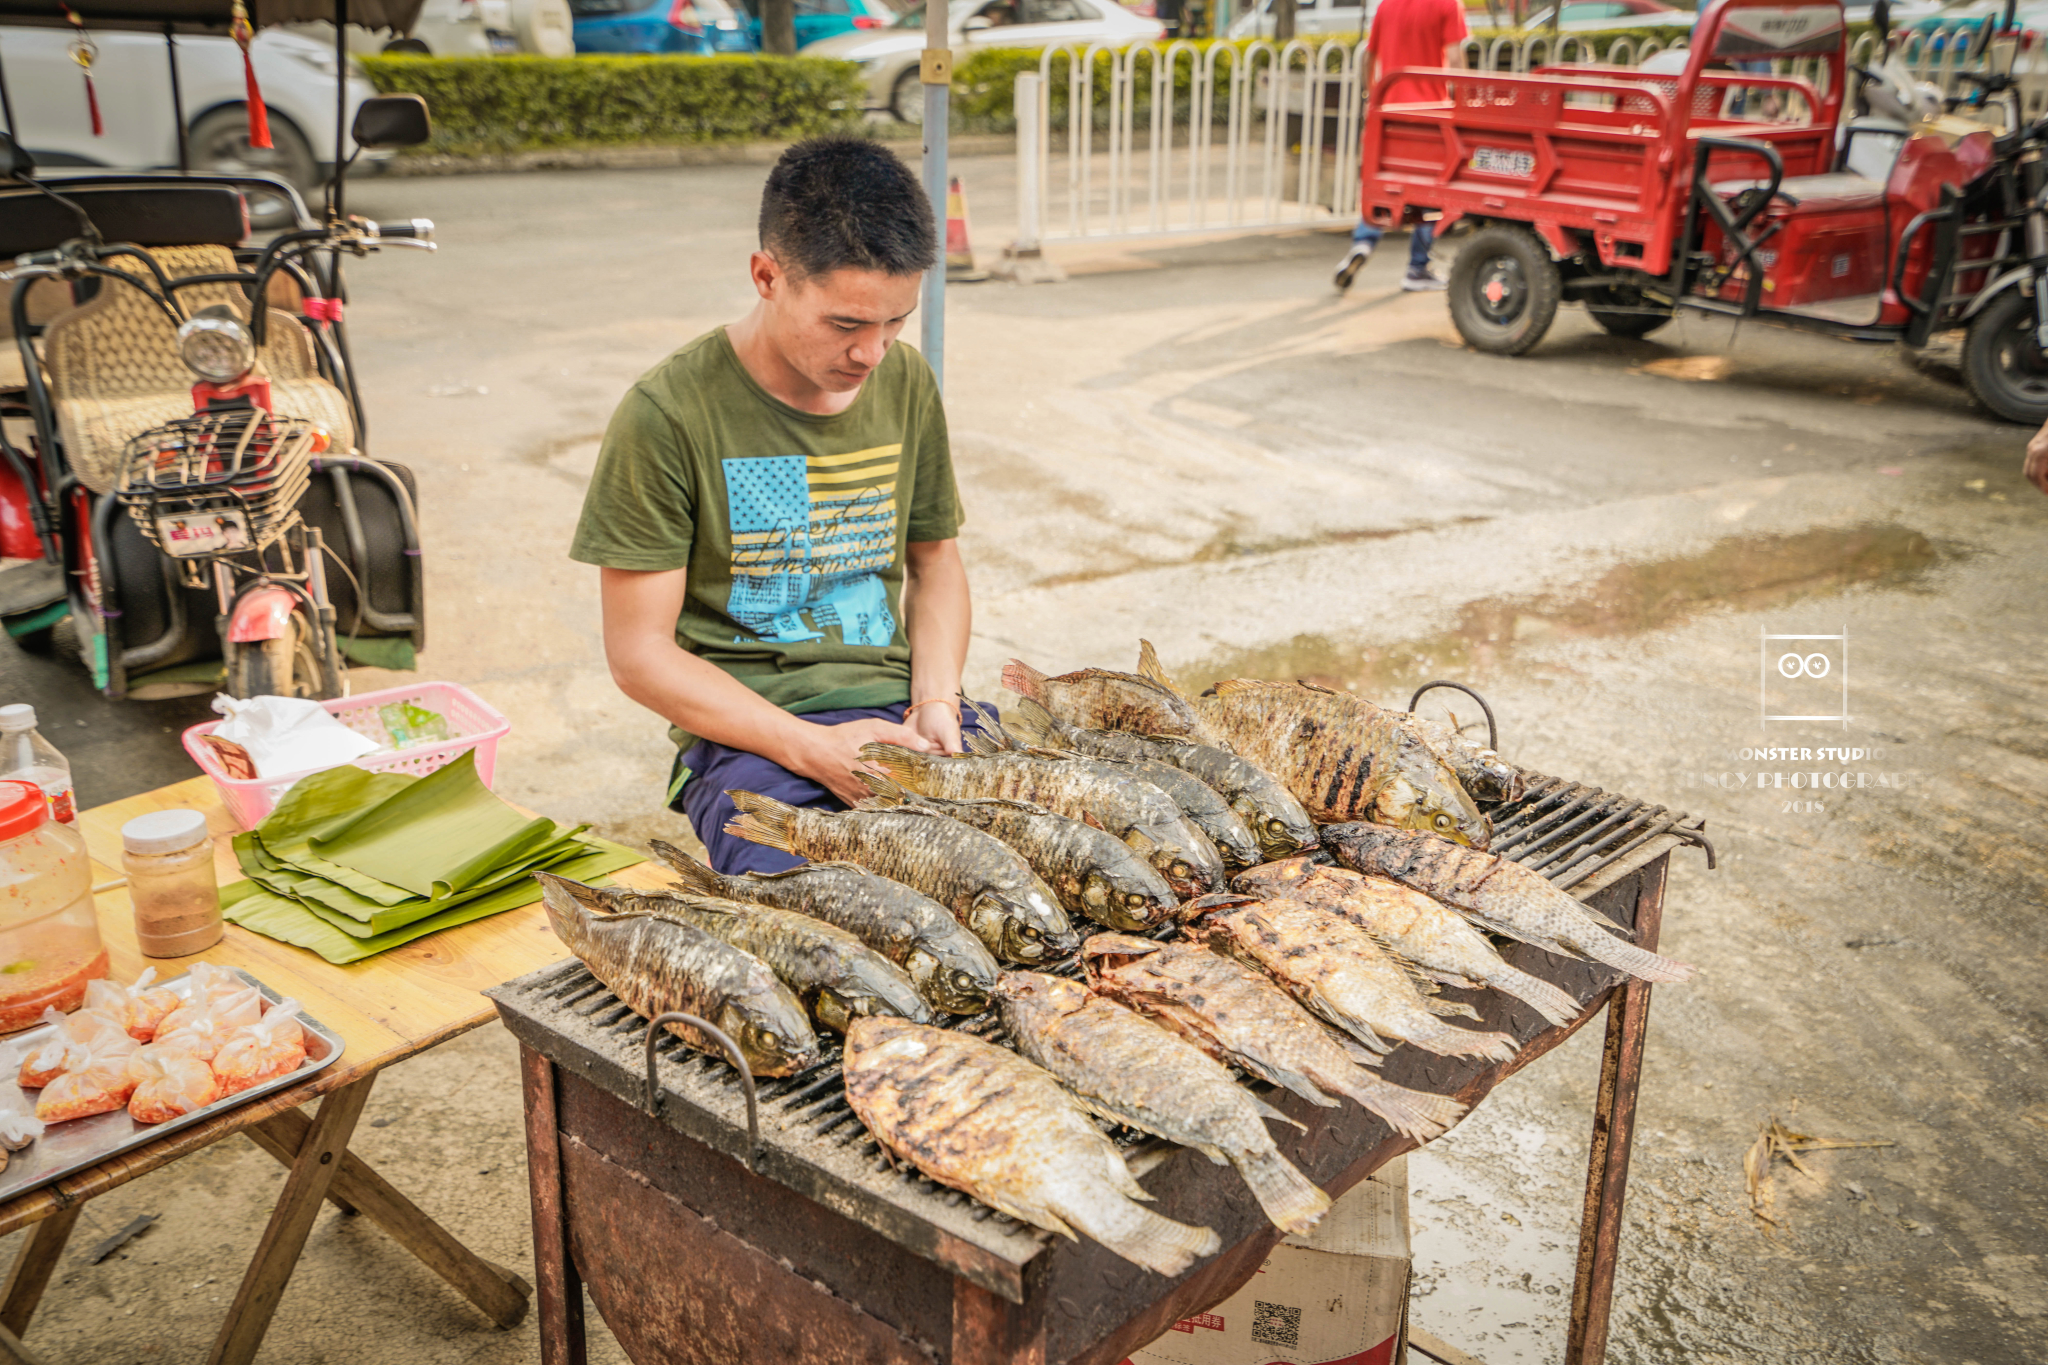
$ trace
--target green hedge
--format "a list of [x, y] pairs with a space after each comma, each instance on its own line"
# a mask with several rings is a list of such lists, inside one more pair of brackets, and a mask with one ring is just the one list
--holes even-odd
[[359, 59], [378, 91], [417, 93], [425, 98], [433, 114], [434, 137], [421, 153], [472, 156], [544, 149], [626, 144], [667, 144], [793, 139], [856, 127], [865, 91], [853, 64], [832, 59], [743, 55], [441, 58], [393, 55]]

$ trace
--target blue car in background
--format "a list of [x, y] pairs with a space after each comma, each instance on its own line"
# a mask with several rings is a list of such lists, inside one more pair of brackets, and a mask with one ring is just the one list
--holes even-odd
[[701, 55], [758, 51], [759, 22], [724, 0], [569, 0], [576, 53]]
[[[896, 17], [896, 12], [880, 0], [795, 0], [795, 45], [800, 50], [810, 43], [860, 30], [886, 28]], [[757, 49], [762, 35], [762, 19], [756, 14], [749, 20], [749, 32]]]

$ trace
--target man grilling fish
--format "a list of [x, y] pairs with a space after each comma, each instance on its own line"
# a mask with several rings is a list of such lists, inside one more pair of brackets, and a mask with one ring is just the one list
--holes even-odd
[[604, 647], [612, 675], [625, 694], [667, 719], [680, 750], [669, 788], [669, 805], [687, 815], [719, 872], [780, 871], [802, 860], [723, 832], [735, 809], [725, 791], [746, 789], [795, 805], [838, 808], [869, 795], [854, 774], [862, 745], [881, 741], [928, 753], [960, 752], [964, 718], [957, 699], [970, 629], [970, 593], [956, 538], [961, 516], [940, 395], [930, 367], [914, 349], [896, 344], [937, 250], [931, 205], [910, 170], [887, 149], [855, 138], [820, 138], [789, 148], [764, 188], [750, 278], [759, 298], [749, 316], [693, 340], [640, 378], [610, 419], [570, 556], [600, 567]]

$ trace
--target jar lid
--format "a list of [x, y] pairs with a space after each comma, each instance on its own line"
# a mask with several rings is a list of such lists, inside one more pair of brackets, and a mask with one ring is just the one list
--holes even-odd
[[36, 729], [37, 717], [32, 705], [17, 703], [0, 707], [0, 732], [13, 732]]
[[138, 816], [125, 823], [122, 828], [123, 847], [126, 852], [141, 855], [167, 854], [182, 851], [209, 838], [204, 813], [187, 809], [174, 809]]
[[35, 783], [17, 780], [0, 781], [0, 839], [12, 839], [31, 832], [40, 826], [48, 817], [48, 805], [42, 789]]

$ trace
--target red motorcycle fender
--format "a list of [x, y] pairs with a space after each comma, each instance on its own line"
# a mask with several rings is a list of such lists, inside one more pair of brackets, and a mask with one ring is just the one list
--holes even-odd
[[289, 620], [297, 602], [295, 595], [282, 587], [257, 588], [243, 596], [235, 605], [229, 622], [228, 639], [235, 643], [249, 643], [282, 638], [289, 630]]
[[11, 466], [0, 464], [0, 556], [10, 559], [41, 559], [43, 555], [42, 543], [36, 533], [30, 508], [29, 493]]

